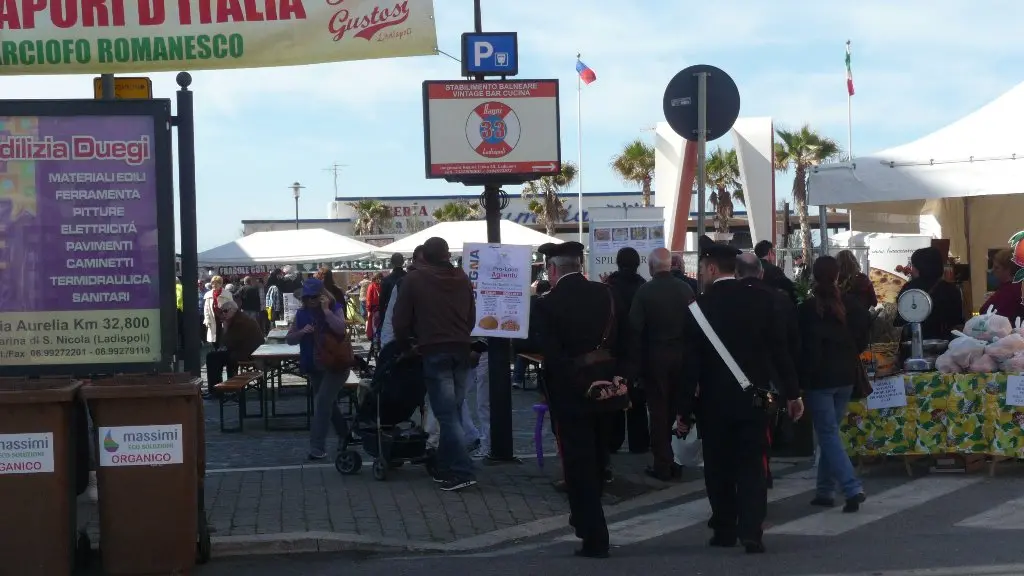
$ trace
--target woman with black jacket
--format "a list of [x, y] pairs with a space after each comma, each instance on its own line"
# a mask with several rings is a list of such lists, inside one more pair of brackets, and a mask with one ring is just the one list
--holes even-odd
[[821, 256], [813, 264], [814, 287], [812, 296], [800, 305], [798, 313], [801, 331], [802, 357], [800, 380], [819, 446], [816, 496], [811, 505], [833, 507], [837, 482], [845, 498], [844, 512], [856, 512], [865, 498], [861, 481], [857, 476], [839, 434], [839, 427], [847, 412], [847, 407], [855, 388], [864, 377], [859, 355], [869, 345], [870, 314], [855, 296], [842, 295], [838, 286], [839, 267], [835, 257]]

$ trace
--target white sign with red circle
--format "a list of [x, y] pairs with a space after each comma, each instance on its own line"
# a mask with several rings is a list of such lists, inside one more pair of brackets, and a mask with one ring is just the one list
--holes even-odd
[[561, 167], [557, 80], [500, 81], [429, 81], [424, 83], [424, 118], [426, 134], [426, 170], [428, 178], [450, 178], [496, 175], [543, 175], [556, 173]]

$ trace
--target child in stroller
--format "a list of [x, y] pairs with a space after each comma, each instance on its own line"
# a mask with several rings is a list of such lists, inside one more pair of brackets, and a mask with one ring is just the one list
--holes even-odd
[[433, 464], [433, 457], [426, 452], [427, 432], [409, 420], [424, 403], [426, 391], [422, 373], [422, 359], [406, 346], [391, 342], [381, 350], [368, 393], [361, 400], [353, 418], [346, 420], [347, 429], [338, 431], [341, 439], [335, 466], [339, 473], [346, 475], [356, 474], [362, 467], [362, 459], [358, 452], [349, 448], [352, 443], [359, 443], [365, 452], [374, 458], [373, 473], [375, 480], [385, 480], [389, 468], [396, 468], [407, 462], [427, 465], [429, 471]]

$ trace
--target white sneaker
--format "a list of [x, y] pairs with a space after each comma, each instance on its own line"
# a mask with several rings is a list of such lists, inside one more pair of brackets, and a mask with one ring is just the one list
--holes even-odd
[[87, 489], [86, 494], [89, 500], [94, 503], [98, 502], [98, 490], [97, 475], [95, 471], [89, 471], [89, 480]]
[[481, 446], [471, 453], [471, 458], [474, 460], [481, 460], [486, 459], [489, 455], [489, 448]]

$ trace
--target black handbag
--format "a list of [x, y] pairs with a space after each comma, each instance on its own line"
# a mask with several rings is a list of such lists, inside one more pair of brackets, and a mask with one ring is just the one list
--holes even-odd
[[577, 357], [573, 363], [577, 373], [577, 381], [583, 383], [585, 388], [584, 396], [593, 412], [608, 413], [627, 410], [631, 405], [627, 380], [614, 374], [618, 363], [606, 344], [616, 320], [614, 300], [609, 289], [610, 315], [600, 342], [594, 350]]

